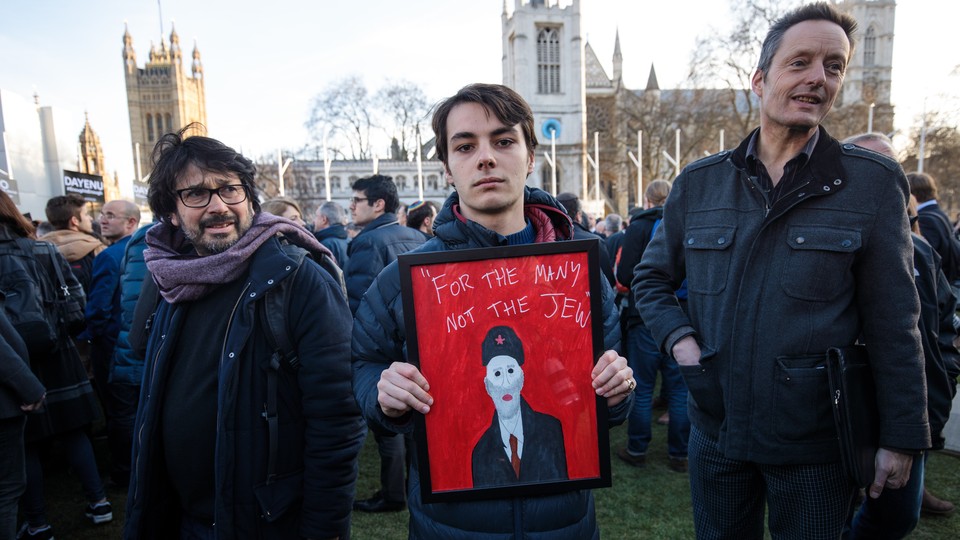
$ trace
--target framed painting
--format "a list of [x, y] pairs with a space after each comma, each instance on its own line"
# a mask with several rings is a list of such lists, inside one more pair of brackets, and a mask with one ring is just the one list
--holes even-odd
[[598, 240], [586, 240], [405, 255], [398, 257], [409, 361], [417, 365], [429, 384], [434, 403], [428, 415], [416, 414], [416, 436], [422, 494], [425, 503], [551, 494], [566, 490], [610, 486], [610, 470], [606, 399], [597, 396], [591, 384], [591, 372], [603, 349], [603, 323]]

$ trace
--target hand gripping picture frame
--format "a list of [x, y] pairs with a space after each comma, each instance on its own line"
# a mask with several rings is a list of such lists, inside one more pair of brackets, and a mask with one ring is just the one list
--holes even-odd
[[421, 495], [426, 503], [544, 495], [570, 490], [611, 486], [606, 400], [596, 395], [590, 374], [603, 350], [603, 322], [598, 239], [476, 249], [405, 254], [398, 257], [408, 358], [426, 378], [434, 404], [426, 415], [414, 413]]

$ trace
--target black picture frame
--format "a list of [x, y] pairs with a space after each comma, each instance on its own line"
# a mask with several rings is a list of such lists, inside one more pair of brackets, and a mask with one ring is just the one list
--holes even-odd
[[[581, 240], [451, 251], [410, 253], [398, 257], [409, 363], [417, 365], [429, 383], [435, 402], [428, 415], [414, 413], [422, 500], [428, 503], [546, 495], [571, 490], [611, 486], [607, 404], [592, 388], [590, 372], [603, 352], [603, 293], [599, 261], [600, 240]], [[522, 348], [520, 405], [523, 439], [517, 476], [502, 476], [503, 462], [513, 464], [500, 431], [499, 414], [487, 386], [487, 348], [498, 342], [517, 342]], [[562, 432], [562, 455], [557, 448], [557, 422]], [[557, 474], [559, 462], [567, 467]]]

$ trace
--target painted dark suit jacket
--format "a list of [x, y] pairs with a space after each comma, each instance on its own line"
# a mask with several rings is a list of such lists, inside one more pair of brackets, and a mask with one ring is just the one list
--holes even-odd
[[519, 479], [517, 479], [508, 456], [504, 450], [498, 414], [494, 412], [492, 423], [475, 446], [472, 455], [472, 472], [474, 487], [489, 487], [522, 483], [555, 481], [568, 479], [562, 427], [558, 419], [549, 415], [534, 411], [521, 396], [521, 419], [523, 424], [524, 442]]

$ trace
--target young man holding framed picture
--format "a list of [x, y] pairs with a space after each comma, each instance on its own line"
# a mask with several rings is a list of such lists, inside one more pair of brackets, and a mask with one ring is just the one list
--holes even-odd
[[[525, 186], [526, 177], [533, 171], [536, 144], [531, 109], [515, 91], [500, 85], [476, 84], [467, 86], [438, 106], [433, 118], [438, 156], [444, 164], [447, 181], [456, 189], [437, 216], [434, 229], [436, 236], [416, 251], [440, 251], [558, 241], [572, 239], [571, 222], [553, 197], [538, 189]], [[398, 264], [389, 265], [367, 291], [356, 313], [353, 338], [354, 390], [367, 422], [375, 429], [396, 433], [407, 433], [414, 429], [413, 413], [428, 414], [434, 404], [429, 383], [415, 366], [406, 362], [407, 334], [403, 318]], [[542, 497], [512, 498], [426, 505], [421, 498], [418, 464], [413, 462], [409, 478], [410, 538], [484, 538], [521, 537], [533, 531], [550, 538], [599, 538], [591, 491], [577, 490]], [[604, 284], [603, 313], [594, 314], [604, 320], [604, 352], [590, 375], [597, 395], [606, 398], [611, 426], [624, 422], [635, 383], [625, 359], [613, 350], [619, 343], [619, 323], [612, 289]]]

